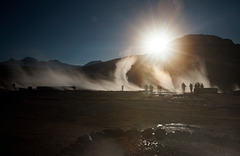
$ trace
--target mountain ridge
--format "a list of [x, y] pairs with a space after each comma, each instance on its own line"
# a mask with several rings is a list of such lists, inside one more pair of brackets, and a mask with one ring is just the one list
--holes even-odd
[[81, 66], [73, 65], [69, 64], [61, 62], [62, 61], [56, 60], [40, 61], [32, 57], [26, 57], [24, 58], [19, 60], [13, 59], [12, 58], [6, 61], [2, 62], [0, 62], [0, 65], [15, 66], [24, 66], [41, 67], [49, 67], [60, 66], [65, 67], [63, 66], [68, 67], [79, 67]]

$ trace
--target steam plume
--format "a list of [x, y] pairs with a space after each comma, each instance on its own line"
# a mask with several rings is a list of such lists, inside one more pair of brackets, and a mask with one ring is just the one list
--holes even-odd
[[121, 90], [121, 86], [123, 85], [124, 86], [124, 90], [140, 90], [141, 88], [129, 82], [128, 83], [128, 78], [126, 74], [129, 71], [136, 60], [136, 58], [134, 57], [125, 57], [116, 63], [116, 68], [114, 74], [114, 79], [112, 80], [105, 80], [100, 78], [98, 79], [92, 79], [90, 78], [82, 72], [78, 70], [74, 69], [61, 69], [60, 67], [56, 69], [48, 68], [47, 68], [43, 70], [28, 70], [21, 68], [23, 67], [19, 67], [14, 71], [12, 71], [13, 79], [12, 81], [19, 87], [36, 86], [76, 86], [78, 90], [79, 89], [98, 90]]

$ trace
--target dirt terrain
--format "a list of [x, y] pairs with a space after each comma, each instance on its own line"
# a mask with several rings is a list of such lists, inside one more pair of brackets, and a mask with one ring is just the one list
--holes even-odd
[[[225, 145], [217, 146], [213, 144], [203, 143], [196, 143], [190, 144], [194, 147], [198, 147], [199, 155], [207, 155], [216, 150], [218, 155], [236, 155], [240, 154], [240, 136], [239, 132], [240, 126], [240, 96], [236, 95], [218, 94], [189, 94], [179, 95], [167, 93], [165, 94], [148, 95], [143, 92], [131, 92], [77, 91], [51, 91], [47, 92], [31, 91], [19, 91], [15, 92], [0, 92], [1, 104], [1, 128], [0, 132], [3, 145], [1, 145], [3, 155], [59, 155], [63, 149], [67, 148], [76, 141], [79, 137], [92, 132], [99, 132], [108, 129], [136, 130], [140, 131], [144, 129], [156, 127], [163, 124], [177, 124], [192, 125], [200, 127], [201, 133], [215, 137], [220, 137], [227, 136], [230, 140], [235, 142], [233, 147]], [[176, 145], [184, 149], [184, 142], [175, 142]], [[215, 149], [208, 153], [208, 149]]]

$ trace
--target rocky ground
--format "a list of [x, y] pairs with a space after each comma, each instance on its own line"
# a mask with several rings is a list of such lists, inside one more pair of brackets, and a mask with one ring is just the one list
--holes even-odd
[[85, 91], [54, 91], [50, 92], [28, 91], [20, 92], [0, 92], [0, 98], [2, 99], [1, 106], [1, 126], [2, 154], [7, 155], [81, 155], [87, 156], [90, 155], [240, 155], [240, 141], [239, 137], [240, 119], [240, 96], [223, 94], [190, 94], [178, 95], [169, 93], [163, 94], [149, 95], [142, 92], [107, 92]]

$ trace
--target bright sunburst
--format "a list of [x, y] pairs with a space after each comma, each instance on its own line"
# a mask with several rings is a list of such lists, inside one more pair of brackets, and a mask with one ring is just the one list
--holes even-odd
[[150, 51], [150, 53], [154, 53], [158, 52], [162, 53], [161, 52], [167, 49], [167, 44], [168, 42], [164, 36], [157, 36], [153, 37], [151, 40], [150, 38], [148, 45], [149, 43], [148, 47]]
[[146, 37], [145, 46], [144, 46], [147, 53], [151, 55], [153, 55], [153, 57], [163, 59], [161, 60], [166, 60], [170, 52], [170, 44], [169, 44], [171, 40], [170, 41], [170, 36], [169, 36], [164, 32], [160, 32], [162, 33], [156, 33], [150, 34], [150, 35]]

